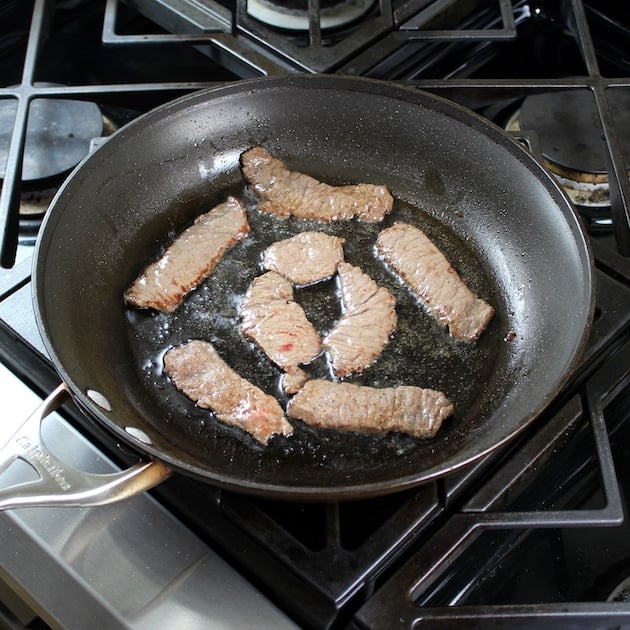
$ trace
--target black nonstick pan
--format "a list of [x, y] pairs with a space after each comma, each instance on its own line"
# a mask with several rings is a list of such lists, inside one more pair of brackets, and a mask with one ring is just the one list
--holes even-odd
[[[587, 338], [594, 307], [593, 270], [587, 241], [572, 206], [545, 170], [516, 142], [486, 120], [446, 100], [412, 89], [373, 80], [327, 76], [257, 78], [198, 92], [158, 108], [123, 128], [78, 167], [50, 207], [37, 247], [34, 271], [34, 298], [40, 331], [60, 376], [76, 403], [121, 443], [166, 470], [188, 474], [218, 486], [277, 498], [327, 500], [362, 498], [401, 490], [453, 472], [505, 443], [529, 425], [549, 405], [572, 373]], [[286, 403], [278, 388], [279, 372], [239, 333], [237, 304], [259, 269], [260, 252], [267, 244], [305, 229], [319, 229], [345, 237], [346, 257], [392, 291], [398, 300], [400, 323], [382, 358], [353, 381], [378, 386], [409, 384], [442, 389], [454, 403], [456, 411], [433, 440], [424, 441], [397, 434], [373, 436], [314, 429], [296, 422], [292, 437], [277, 437], [263, 448], [242, 432], [225, 426], [177, 392], [162, 371], [163, 351], [190, 338], [208, 338], [234, 369]], [[123, 303], [123, 291], [149, 261], [199, 214], [225, 199], [231, 193], [246, 200], [253, 234], [233, 248], [208, 279], [172, 315], [131, 309]], [[497, 314], [477, 343], [455, 341], [430, 318], [374, 255], [373, 243], [380, 229], [397, 221], [413, 222], [428, 233], [475, 292], [493, 304]], [[247, 190], [238, 167], [240, 153], [259, 144], [291, 167], [333, 184], [368, 182], [388, 185], [396, 200], [394, 210], [381, 225], [356, 221], [325, 224], [264, 216]], [[333, 281], [296, 293], [311, 319], [323, 331], [340, 315]], [[309, 367], [312, 376], [330, 377], [324, 358]]]

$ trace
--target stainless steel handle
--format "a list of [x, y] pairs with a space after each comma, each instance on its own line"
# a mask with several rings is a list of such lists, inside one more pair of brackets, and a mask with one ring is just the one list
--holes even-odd
[[0, 490], [0, 510], [22, 507], [39, 506], [91, 506], [107, 504], [137, 495], [155, 486], [171, 474], [170, 469], [158, 462], [142, 461], [126, 470], [114, 473], [100, 474], [79, 471], [57, 458], [46, 446], [41, 436], [41, 424], [45, 417], [60, 407], [63, 401], [69, 397], [69, 390], [65, 384], [60, 384], [26, 420], [0, 451], [0, 475], [19, 459], [29, 464], [39, 474], [39, 479], [23, 482]]

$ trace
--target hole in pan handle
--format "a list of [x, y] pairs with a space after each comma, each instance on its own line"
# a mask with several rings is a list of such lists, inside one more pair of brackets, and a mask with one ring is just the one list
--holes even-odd
[[171, 474], [171, 470], [158, 462], [142, 461], [125, 470], [114, 473], [100, 474], [86, 472], [75, 469], [59, 459], [46, 447], [41, 435], [41, 423], [49, 414], [58, 409], [70, 394], [66, 384], [60, 384], [25, 421], [0, 451], [0, 474], [18, 459], [27, 463], [37, 472], [39, 479], [16, 484], [0, 490], [0, 510], [22, 507], [43, 506], [89, 506], [104, 505], [137, 495], [155, 486]]

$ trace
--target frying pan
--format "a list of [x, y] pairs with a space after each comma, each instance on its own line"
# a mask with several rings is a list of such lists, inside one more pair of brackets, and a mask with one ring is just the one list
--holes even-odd
[[[275, 498], [329, 500], [363, 498], [403, 490], [459, 469], [491, 452], [524, 430], [546, 408], [571, 375], [587, 339], [594, 306], [593, 267], [587, 240], [572, 206], [550, 176], [517, 142], [478, 115], [434, 95], [384, 82], [358, 78], [307, 75], [246, 80], [191, 94], [151, 111], [120, 130], [77, 168], [53, 201], [38, 240], [33, 271], [33, 293], [38, 324], [47, 349], [64, 384], [56, 395], [66, 391], [89, 418], [143, 458], [136, 471], [110, 486], [123, 487], [134, 477], [136, 488], [71, 494], [48, 502], [105, 501], [140, 490], [174, 471], [226, 488]], [[412, 384], [443, 389], [457, 409], [433, 440], [424, 441], [397, 434], [374, 436], [314, 429], [297, 422], [294, 436], [275, 438], [264, 448], [238, 430], [220, 425], [209, 411], [198, 409], [172, 386], [161, 370], [161, 355], [168, 348], [198, 336], [210, 340], [233, 368], [285, 402], [277, 389], [278, 372], [238, 331], [237, 304], [258, 269], [259, 253], [266, 244], [306, 228], [344, 235], [347, 258], [393, 291], [398, 301], [400, 323], [381, 360], [353, 380], [377, 386]], [[171, 316], [126, 308], [122, 292], [148, 262], [200, 213], [223, 201], [228, 193], [246, 199], [252, 224], [252, 237], [237, 244], [209, 278]], [[422, 311], [407, 290], [376, 259], [372, 246], [379, 229], [400, 220], [418, 224], [433, 238], [472, 289], [493, 304], [497, 314], [477, 344], [455, 341]], [[269, 218], [257, 210], [238, 169], [240, 153], [259, 144], [293, 168], [331, 183], [368, 182], [388, 185], [397, 202], [383, 226], [351, 221], [325, 225]], [[339, 315], [334, 282], [297, 295], [317, 325], [326, 328]], [[43, 458], [25, 454], [33, 442], [17, 433], [10, 454], [36, 463]], [[18, 488], [4, 507], [35, 502]], [[312, 366], [315, 376], [325, 374], [325, 364]]]

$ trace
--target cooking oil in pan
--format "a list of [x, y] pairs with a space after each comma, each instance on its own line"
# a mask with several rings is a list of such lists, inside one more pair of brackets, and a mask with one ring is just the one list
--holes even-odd
[[[462, 422], [462, 414], [470, 412], [493, 368], [506, 310], [500, 292], [472, 247], [427, 212], [397, 199], [391, 214], [381, 223], [368, 223], [356, 220], [329, 222], [291, 218], [282, 219], [260, 211], [247, 190], [229, 190], [245, 201], [252, 233], [227, 252], [209, 277], [187, 296], [184, 302], [173, 314], [128, 310], [129, 337], [140, 377], [151, 391], [156, 403], [171, 418], [175, 433], [181, 432], [184, 441], [192, 434], [198, 439], [215, 440], [222, 433], [258, 448], [246, 434], [220, 424], [210, 411], [199, 409], [172, 385], [162, 370], [162, 359], [165, 351], [195, 337], [211, 341], [219, 353], [236, 372], [286, 404], [288, 399], [279, 386], [282, 373], [240, 330], [239, 306], [253, 278], [262, 273], [261, 263], [263, 250], [272, 243], [308, 230], [321, 231], [344, 238], [344, 258], [393, 294], [396, 299], [398, 325], [384, 351], [374, 364], [345, 380], [375, 387], [413, 385], [441, 390], [453, 401], [456, 411], [449, 423]], [[410, 292], [386, 267], [375, 251], [376, 237], [381, 230], [396, 222], [406, 222], [421, 228], [444, 254], [472, 291], [495, 306], [496, 316], [477, 343], [455, 340], [425, 311]], [[295, 300], [302, 305], [310, 321], [323, 336], [329, 331], [342, 312], [335, 278], [295, 290]], [[328, 440], [327, 431], [315, 430], [295, 422], [296, 431], [281, 448], [285, 451], [311, 449], [313, 440]], [[309, 365], [302, 366], [310, 378], [332, 378], [327, 356], [324, 352]], [[389, 436], [376, 438], [370, 435], [369, 440], [404, 452], [405, 437]]]

